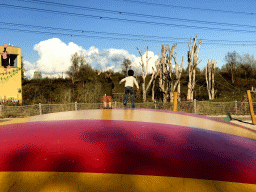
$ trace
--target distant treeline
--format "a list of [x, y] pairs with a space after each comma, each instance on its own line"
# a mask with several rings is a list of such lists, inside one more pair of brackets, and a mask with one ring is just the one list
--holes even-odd
[[[88, 80], [87, 82], [79, 81], [72, 82], [72, 79], [61, 79], [63, 78], [53, 79], [45, 78], [28, 80], [24, 79], [22, 84], [23, 102], [26, 105], [40, 103], [69, 103], [73, 102], [88, 103], [100, 103], [102, 98], [101, 91], [101, 83], [97, 79], [97, 73], [95, 70], [95, 76], [94, 80]], [[226, 101], [243, 100], [247, 90], [256, 86], [255, 74], [251, 74], [248, 78], [244, 72], [240, 71], [236, 72], [234, 84], [231, 81], [230, 74], [224, 70], [217, 69], [215, 73], [215, 83], [216, 97], [213, 101]], [[194, 93], [194, 99], [199, 100], [208, 100], [208, 95], [207, 91], [204, 71], [197, 69], [196, 72], [196, 83]], [[119, 85], [120, 80], [126, 76], [120, 73], [115, 73], [111, 76], [115, 86], [112, 93], [122, 93], [120, 94], [114, 94], [114, 100], [121, 101], [124, 91], [124, 85]], [[183, 70], [181, 81], [181, 100], [186, 100], [188, 76], [186, 70]], [[137, 78], [140, 86], [140, 90], [136, 92], [136, 102], [142, 102], [142, 96], [141, 85], [142, 79], [140, 75]], [[161, 102], [162, 98], [161, 92], [156, 81], [155, 92], [155, 98], [157, 102]], [[152, 92], [150, 88], [147, 94], [147, 101], [151, 102]], [[150, 79], [150, 75], [147, 76], [146, 81], [147, 83]]]
[[[71, 65], [68, 71], [67, 70], [68, 77], [67, 79], [59, 78], [52, 79], [48, 78], [43, 78], [40, 72], [34, 75], [33, 79], [28, 80], [24, 75], [23, 61], [22, 64], [22, 87], [23, 105], [26, 105], [42, 103], [52, 103], [52, 104], [77, 102], [82, 103], [101, 103], [102, 101], [101, 84], [98, 79], [98, 71], [93, 69], [82, 56], [75, 53], [71, 59]], [[235, 52], [228, 52], [224, 59], [226, 64], [220, 68], [216, 67], [214, 71], [214, 82], [215, 96], [212, 102], [217, 101], [243, 101], [246, 94], [246, 90], [251, 90], [252, 86], [256, 88], [256, 60], [253, 55], [247, 54], [240, 55], [234, 51]], [[121, 72], [116, 72], [112, 71], [112, 79], [115, 86], [113, 90], [114, 96], [114, 101], [122, 101], [124, 94], [124, 84], [119, 85], [119, 81], [126, 76], [127, 69], [133, 68], [129, 59], [125, 59], [122, 65], [123, 69]], [[195, 86], [193, 92], [193, 98], [200, 101], [209, 100], [205, 74], [205, 68], [202, 70], [196, 67], [196, 75]], [[163, 93], [159, 81], [160, 77], [156, 76], [153, 89], [152, 88], [153, 84], [151, 84], [146, 94], [146, 102], [152, 102], [152, 94], [154, 91], [154, 100], [158, 102], [163, 102]], [[182, 69], [180, 81], [180, 101], [187, 101], [188, 84], [189, 78], [189, 69]], [[136, 73], [135, 75], [140, 87], [139, 91], [136, 90], [136, 96], [135, 101], [138, 103], [143, 102], [143, 91], [142, 87], [143, 81], [143, 75]], [[148, 74], [145, 79], [145, 84], [147, 85], [151, 78], [152, 74]], [[170, 102], [170, 97], [168, 97], [166, 102]], [[256, 101], [255, 94], [251, 95]]]

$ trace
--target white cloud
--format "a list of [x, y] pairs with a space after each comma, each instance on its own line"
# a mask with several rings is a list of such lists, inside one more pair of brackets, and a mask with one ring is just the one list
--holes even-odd
[[39, 43], [34, 46], [34, 50], [38, 52], [40, 58], [36, 63], [37, 69], [43, 73], [57, 73], [65, 71], [67, 71], [69, 66], [70, 66], [70, 58], [73, 53], [82, 51], [82, 47], [80, 47], [77, 45], [71, 42], [67, 45], [60, 40], [61, 39], [53, 38]]
[[[126, 58], [130, 59], [132, 63], [132, 67], [141, 70], [139, 62], [141, 61], [140, 56], [136, 57], [136, 56], [123, 49], [108, 49], [101, 51], [97, 48], [93, 46], [86, 50], [72, 42], [66, 44], [57, 38], [49, 39], [48, 40], [42, 41], [34, 46], [34, 50], [38, 52], [40, 59], [33, 64], [28, 61], [24, 61], [24, 66], [27, 71], [25, 74], [26, 77], [32, 78], [34, 74], [34, 71], [40, 71], [43, 77], [57, 77], [62, 76], [66, 77], [66, 72], [71, 64], [70, 60], [72, 55], [76, 52], [81, 53], [85, 56], [86, 61], [91, 65], [93, 69], [97, 69], [103, 71], [110, 69], [116, 71], [120, 71], [122, 62]], [[157, 60], [158, 56], [153, 53], [154, 52], [149, 51], [149, 57], [151, 57], [149, 62], [148, 71], [151, 72], [152, 70], [152, 66], [155, 66], [155, 61]], [[143, 55], [144, 61], [146, 61], [145, 54]]]
[[29, 62], [30, 61], [25, 61], [23, 62], [24, 64], [24, 68], [26, 69], [25, 76], [29, 78], [33, 77], [35, 70], [36, 72], [35, 65]]

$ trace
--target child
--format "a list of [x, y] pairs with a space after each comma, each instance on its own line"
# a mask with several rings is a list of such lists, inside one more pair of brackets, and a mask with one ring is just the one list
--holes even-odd
[[[102, 100], [104, 105], [104, 109], [112, 109], [112, 90], [114, 87], [114, 83], [112, 81], [111, 77], [111, 73], [107, 71], [105, 74], [105, 77], [100, 77], [100, 83], [101, 81], [102, 83], [103, 92], [103, 96]], [[101, 72], [99, 72], [98, 75], [100, 76], [101, 74]], [[107, 107], [107, 102], [109, 105], [109, 107]]]
[[139, 89], [139, 88], [138, 84], [136, 80], [133, 76], [134, 75], [134, 71], [133, 70], [129, 70], [128, 73], [128, 77], [125, 78], [121, 80], [119, 84], [120, 84], [125, 81], [125, 94], [124, 101], [123, 103], [126, 108], [126, 106], [129, 92], [131, 97], [132, 108], [135, 108], [135, 104], [134, 102], [135, 98], [135, 94], [133, 88], [133, 84], [135, 84], [137, 88], [138, 91]]

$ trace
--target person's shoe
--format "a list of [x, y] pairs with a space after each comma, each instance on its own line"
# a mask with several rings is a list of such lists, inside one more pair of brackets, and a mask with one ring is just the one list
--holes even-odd
[[114, 109], [111, 107], [107, 108], [110, 109]]
[[104, 107], [103, 109], [108, 109], [108, 107]]

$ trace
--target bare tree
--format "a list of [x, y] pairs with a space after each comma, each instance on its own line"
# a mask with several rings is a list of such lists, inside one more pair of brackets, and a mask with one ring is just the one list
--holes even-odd
[[[163, 94], [163, 102], [166, 102], [168, 93], [169, 93], [170, 97], [170, 102], [173, 102], [173, 95], [175, 90], [179, 90], [178, 91], [180, 95], [180, 82], [181, 74], [183, 66], [183, 56], [182, 58], [182, 62], [181, 67], [178, 66], [177, 57], [177, 44], [174, 44], [171, 49], [168, 45], [162, 45], [161, 54], [161, 56], [159, 60], [157, 65], [159, 69], [159, 75], [160, 73], [159, 82], [159, 86]], [[175, 69], [173, 69], [172, 64], [172, 58], [174, 58], [175, 65]], [[173, 56], [173, 52], [175, 49], [175, 56]], [[168, 55], [167, 53], [168, 50]]]
[[[71, 56], [71, 67], [70, 65], [68, 72], [67, 70], [67, 75], [71, 78], [73, 86], [73, 97], [76, 101], [78, 95], [77, 84], [78, 81], [83, 81], [83, 87], [85, 79], [90, 80], [90, 79], [94, 74], [93, 75], [91, 67], [87, 64], [83, 54], [78, 55], [77, 51], [76, 53]], [[90, 78], [88, 77], [90, 76]]]
[[78, 77], [79, 68], [79, 64], [81, 60], [81, 59], [77, 52], [71, 56], [71, 67], [70, 65], [68, 72], [67, 70], [67, 75], [71, 78], [73, 85], [76, 80], [77, 82]]
[[146, 94], [153, 80], [154, 75], [152, 75], [150, 80], [147, 86], [146, 85], [146, 78], [148, 71], [148, 63], [150, 59], [149, 57], [148, 59], [148, 48], [147, 46], [146, 53], [146, 64], [144, 63], [143, 58], [142, 50], [140, 51], [137, 46], [137, 49], [141, 57], [141, 61], [140, 64], [142, 68], [142, 77], [143, 81], [142, 84], [143, 98], [143, 102], [147, 101], [146, 100]]
[[155, 70], [152, 66], [153, 73], [152, 74], [153, 78], [152, 85], [152, 100], [154, 103], [155, 99], [155, 87], [157, 76], [159, 75], [160, 69], [158, 63], [158, 59], [156, 62], [155, 60], [156, 72]]
[[[175, 51], [175, 56], [172, 58], [174, 58], [175, 66], [175, 73], [172, 74], [172, 78], [171, 79], [171, 75], [169, 79], [171, 80], [170, 95], [170, 102], [173, 102], [173, 97], [175, 90], [177, 90], [179, 97], [180, 95], [180, 83], [181, 75], [183, 66], [183, 62], [184, 58], [182, 55], [182, 60], [181, 67], [178, 66], [177, 58], [177, 54], [176, 47], [177, 49], [177, 44], [176, 44], [173, 46]], [[168, 61], [169, 67], [170, 70], [171, 68], [171, 62], [170, 65]], [[168, 73], [170, 74], [173, 72], [171, 71]]]
[[42, 73], [38, 71], [35, 71], [33, 77], [33, 79], [42, 79]]
[[247, 81], [249, 77], [250, 78], [254, 76], [255, 76], [256, 72], [256, 58], [255, 60], [253, 53], [252, 55], [248, 54], [242, 54], [244, 55], [239, 55], [239, 60], [237, 68], [238, 70], [238, 74], [239, 72], [240, 76], [243, 76], [243, 74], [245, 79], [246, 77]]
[[[159, 72], [159, 87], [163, 95], [163, 103], [166, 103], [167, 101], [168, 92], [169, 88], [169, 79], [170, 79], [172, 74], [170, 71], [172, 70], [171, 67], [172, 60], [173, 46], [171, 50], [168, 45], [162, 45], [161, 54], [158, 64]], [[169, 56], [167, 53], [166, 55], [168, 49], [169, 53]], [[169, 70], [168, 68], [169, 66]]]
[[131, 60], [130, 59], [126, 59], [126, 57], [123, 61], [122, 65], [123, 71], [123, 73], [127, 76], [128, 69], [131, 67]]
[[247, 54], [245, 54], [239, 55], [239, 63], [246, 64], [248, 64], [252, 66], [252, 67], [256, 67], [256, 60], [253, 53], [251, 56], [248, 52]]
[[215, 61], [211, 60], [213, 61], [208, 60], [208, 63], [206, 67], [205, 74], [206, 79], [207, 87], [209, 97], [209, 101], [210, 100], [214, 99], [215, 95], [214, 88], [214, 79], [215, 65], [216, 67]]
[[193, 37], [193, 42], [191, 37], [190, 42], [191, 43], [188, 43], [189, 50], [188, 53], [188, 70], [189, 80], [188, 85], [187, 100], [192, 101], [193, 99], [193, 95], [195, 84], [195, 80], [196, 68], [197, 66], [201, 61], [198, 62], [198, 55], [200, 50], [201, 42], [201, 38], [199, 42], [195, 42], [197, 41], [197, 34], [194, 39]]
[[236, 73], [239, 60], [239, 55], [236, 51], [232, 52], [233, 53], [228, 52], [224, 59], [226, 63], [226, 66], [225, 64], [227, 72], [230, 73], [231, 77], [231, 81], [233, 85], [234, 84], [235, 78], [235, 73]]

